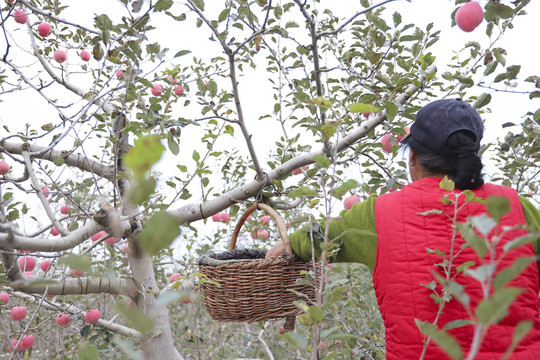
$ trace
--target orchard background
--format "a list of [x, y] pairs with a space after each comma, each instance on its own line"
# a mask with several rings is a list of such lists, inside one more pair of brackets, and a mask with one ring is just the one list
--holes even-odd
[[[538, 33], [539, 6], [528, 1], [478, 1], [484, 10], [484, 21], [470, 33], [455, 27], [454, 13], [466, 0], [382, 1], [241, 0], [217, 1], [128, 0], [76, 2], [53, 0], [1, 0], [0, 81], [0, 173], [0, 324], [0, 358], [71, 359], [117, 358], [152, 359], [384, 359], [384, 330], [374, 297], [369, 270], [360, 264], [338, 264], [324, 267], [325, 286], [312, 310], [297, 319], [295, 332], [282, 333], [283, 320], [249, 324], [217, 323], [206, 314], [196, 287], [200, 279], [196, 262], [201, 254], [226, 249], [236, 221], [251, 203], [262, 200], [276, 209], [293, 230], [340, 213], [345, 198], [397, 190], [410, 180], [398, 143], [420, 106], [440, 97], [460, 97], [472, 103], [487, 121], [483, 148], [487, 180], [512, 186], [538, 206], [538, 164], [540, 160], [538, 86], [540, 79], [531, 37]], [[241, 247], [267, 248], [279, 240], [274, 223], [260, 223], [261, 212], [243, 226]]]

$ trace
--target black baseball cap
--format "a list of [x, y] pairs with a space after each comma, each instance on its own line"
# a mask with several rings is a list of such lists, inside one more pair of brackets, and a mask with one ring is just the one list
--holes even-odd
[[[417, 151], [417, 149], [432, 152], [443, 155], [452, 156], [461, 156], [479, 152], [480, 146], [480, 142], [483, 136], [484, 125], [479, 113], [468, 103], [459, 98], [454, 99], [443, 99], [434, 101], [421, 108], [417, 113], [415, 122], [411, 125], [410, 133], [401, 143], [408, 144], [413, 150]], [[447, 141], [451, 134], [461, 130], [465, 130], [471, 133], [473, 140], [472, 144], [463, 148], [456, 149], [448, 146]]]

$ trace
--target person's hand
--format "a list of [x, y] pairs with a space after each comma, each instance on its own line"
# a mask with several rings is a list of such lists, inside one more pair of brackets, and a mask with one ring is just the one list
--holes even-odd
[[279, 241], [281, 242], [276, 243], [272, 248], [268, 250], [265, 256], [265, 258], [275, 257], [279, 256], [285, 252], [285, 248], [284, 247], [283, 242]]

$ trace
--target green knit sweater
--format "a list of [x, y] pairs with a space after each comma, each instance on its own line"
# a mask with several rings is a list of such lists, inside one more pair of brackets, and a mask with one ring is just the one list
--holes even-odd
[[[357, 262], [367, 265], [373, 272], [375, 265], [377, 246], [376, 228], [375, 217], [375, 206], [376, 196], [372, 195], [367, 199], [360, 203], [354, 204], [351, 210], [343, 210], [339, 218], [331, 219], [329, 227], [329, 240], [339, 244], [339, 250], [331, 261], [338, 262]], [[293, 251], [300, 257], [306, 260], [312, 259], [312, 246], [310, 232], [305, 230], [299, 230], [290, 235], [290, 240]], [[520, 195], [520, 199], [526, 220], [528, 225], [540, 230], [540, 211], [533, 206], [530, 201]], [[322, 236], [314, 235], [314, 243], [315, 255], [318, 259], [322, 252], [321, 246], [322, 240]], [[532, 243], [536, 254], [539, 255], [540, 243], [540, 239]]]

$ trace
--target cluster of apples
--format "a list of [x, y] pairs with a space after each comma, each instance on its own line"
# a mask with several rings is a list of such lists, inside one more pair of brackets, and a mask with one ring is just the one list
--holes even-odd
[[[48, 37], [51, 33], [52, 28], [50, 24], [46, 22], [41, 22], [37, 27], [37, 31], [41, 37]], [[28, 21], [28, 16], [25, 11], [21, 10], [15, 10], [13, 13], [13, 17], [16, 22], [20, 24], [26, 24]], [[59, 49], [54, 52], [53, 56], [55, 61], [61, 64], [66, 61], [67, 55], [65, 51]], [[92, 55], [87, 51], [81, 51], [80, 56], [81, 59], [86, 62], [90, 61]], [[9, 3], [13, 3], [15, 0], [8, 0]]]
[[[181, 96], [185, 94], [185, 90], [184, 89], [181, 85], [177, 84], [178, 83], [178, 79], [174, 78], [170, 75], [166, 78], [168, 82], [174, 85], [173, 90], [174, 94], [178, 96]], [[151, 91], [152, 95], [156, 97], [157, 97], [161, 96], [163, 91], [163, 87], [159, 84], [153, 84]]]
[[[9, 346], [9, 350], [12, 351], [20, 352], [26, 349], [30, 349], [34, 344], [35, 340], [32, 335], [25, 335], [20, 339], [14, 339], [10, 341], [11, 345]], [[12, 321], [21, 321], [25, 319], [28, 313], [28, 309], [24, 306], [13, 306], [10, 311], [10, 317]], [[100, 318], [100, 311], [97, 309], [91, 309], [86, 312], [85, 317], [86, 322], [91, 323], [96, 323]], [[57, 325], [64, 327], [68, 326], [71, 316], [65, 313], [57, 314], [55, 321]], [[9, 293], [0, 293], [0, 306], [9, 304], [10, 299]]]

